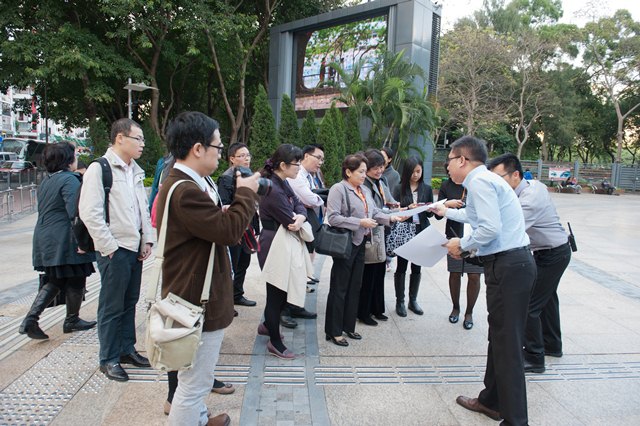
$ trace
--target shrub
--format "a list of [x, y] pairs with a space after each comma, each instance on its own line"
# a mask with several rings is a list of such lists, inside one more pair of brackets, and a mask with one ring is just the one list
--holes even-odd
[[251, 125], [251, 132], [248, 145], [252, 154], [253, 164], [253, 168], [262, 169], [266, 160], [273, 154], [278, 145], [278, 141], [272, 109], [268, 102], [266, 92], [263, 86], [259, 86], [258, 92], [255, 99], [254, 106], [254, 113]]
[[300, 132], [294, 107], [290, 97], [286, 94], [283, 93], [281, 103], [281, 117], [279, 129], [279, 144], [290, 144], [301, 147], [303, 146], [300, 136]]

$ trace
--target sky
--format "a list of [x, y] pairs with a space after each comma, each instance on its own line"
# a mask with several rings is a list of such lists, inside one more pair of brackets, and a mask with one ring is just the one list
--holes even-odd
[[[615, 11], [619, 9], [625, 9], [629, 10], [636, 21], [640, 21], [640, 0], [603, 0], [599, 1], [591, 0], [586, 1], [582, 0], [562, 0], [564, 14], [559, 22], [574, 24], [580, 26], [591, 20], [584, 12], [585, 8], [590, 4], [595, 5], [596, 10], [600, 10], [599, 16], [612, 16]], [[471, 15], [474, 11], [482, 8], [483, 0], [438, 0], [437, 4], [442, 4], [442, 16], [443, 30], [447, 31], [452, 28], [454, 23], [460, 18]], [[506, 0], [506, 4], [510, 1]]]

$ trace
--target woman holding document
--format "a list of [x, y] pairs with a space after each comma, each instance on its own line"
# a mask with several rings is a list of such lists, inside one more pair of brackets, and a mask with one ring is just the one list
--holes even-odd
[[[402, 171], [400, 184], [393, 195], [400, 203], [401, 207], [415, 208], [420, 204], [433, 203], [433, 194], [431, 186], [424, 183], [421, 161], [415, 157], [409, 157], [405, 161]], [[407, 317], [407, 312], [405, 306], [405, 280], [408, 260], [398, 255], [394, 281], [396, 296], [396, 313], [402, 317]], [[417, 302], [417, 298], [421, 279], [421, 266], [412, 263], [409, 284], [409, 309], [417, 315], [422, 315], [423, 311]], [[410, 219], [416, 225], [416, 234], [427, 228], [430, 224], [429, 219], [431, 212], [422, 212]]]
[[350, 256], [344, 259], [334, 257], [330, 280], [330, 288], [326, 305], [325, 328], [326, 340], [340, 346], [348, 346], [349, 342], [343, 336], [344, 332], [350, 339], [359, 340], [363, 337], [355, 331], [360, 289], [363, 275], [365, 240], [379, 224], [387, 225], [391, 222], [403, 220], [384, 213], [376, 206], [370, 191], [364, 184], [368, 167], [368, 159], [363, 154], [353, 154], [346, 157], [342, 165], [342, 181], [333, 185], [328, 194], [326, 222], [333, 227], [348, 229], [352, 234], [352, 244]]

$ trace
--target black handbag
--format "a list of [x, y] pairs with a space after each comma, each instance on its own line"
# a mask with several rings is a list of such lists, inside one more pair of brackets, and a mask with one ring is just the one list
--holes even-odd
[[[324, 223], [320, 228], [315, 239], [315, 251], [318, 253], [330, 256], [339, 259], [347, 259], [350, 257], [352, 248], [352, 233], [349, 229], [334, 227]], [[350, 214], [351, 210], [348, 194], [343, 185], [347, 206], [347, 214]]]

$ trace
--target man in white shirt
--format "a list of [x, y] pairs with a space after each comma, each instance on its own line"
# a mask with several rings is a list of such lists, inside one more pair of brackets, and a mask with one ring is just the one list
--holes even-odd
[[136, 351], [135, 308], [139, 298], [143, 261], [149, 257], [155, 237], [151, 224], [146, 192], [143, 184], [144, 171], [136, 162], [143, 152], [145, 141], [141, 126], [132, 120], [124, 118], [113, 123], [111, 131], [111, 146], [105, 154], [112, 171], [113, 181], [109, 195], [109, 224], [105, 217], [105, 194], [103, 186], [101, 165], [97, 162], [90, 165], [84, 175], [79, 204], [79, 214], [93, 240], [97, 253], [97, 262], [101, 277], [101, 287], [98, 305], [98, 328], [100, 369], [110, 380], [127, 381], [129, 377], [120, 364], [132, 364], [138, 367], [150, 367], [148, 360]]
[[[321, 197], [312, 191], [317, 188], [317, 182], [314, 177], [324, 162], [324, 148], [320, 145], [313, 144], [303, 147], [303, 156], [298, 174], [295, 179], [287, 178], [287, 181], [295, 194], [307, 209], [307, 219], [315, 233], [320, 226], [318, 214], [324, 203]], [[296, 318], [313, 319], [317, 317], [317, 314], [308, 311], [303, 308], [289, 305], [290, 317]], [[287, 323], [296, 322], [290, 318], [287, 318], [287, 312], [283, 312], [283, 319], [282, 324], [286, 326]], [[313, 253], [313, 243], [307, 243], [310, 253]]]

